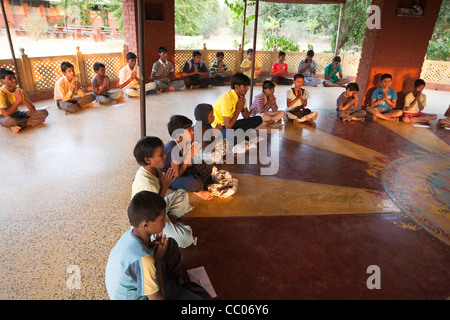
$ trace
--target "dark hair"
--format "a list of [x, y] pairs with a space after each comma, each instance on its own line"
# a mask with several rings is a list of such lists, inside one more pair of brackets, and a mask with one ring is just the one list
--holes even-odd
[[197, 121], [202, 121], [202, 124], [203, 126], [208, 125], [208, 119], [209, 113], [213, 110], [213, 106], [209, 104], [203, 103], [197, 105], [194, 111], [194, 116]]
[[201, 52], [198, 50], [194, 50], [192, 56], [194, 56], [192, 57], [201, 56]]
[[282, 56], [286, 56], [285, 52], [284, 51], [280, 51], [278, 55], [278, 57]]
[[100, 62], [95, 62], [97, 63], [94, 63], [93, 67], [94, 71], [97, 71], [101, 68], [105, 68], [105, 65], [104, 64]]
[[350, 89], [348, 90], [353, 91], [359, 92], [359, 87], [357, 83], [353, 82], [349, 83], [348, 83], [346, 87], [346, 89]]
[[388, 73], [384, 74], [381, 76], [380, 82], [381, 81], [382, 81], [387, 78], [392, 79], [392, 75]]
[[307, 56], [309, 56], [313, 57], [314, 55], [314, 51], [312, 50], [308, 50], [307, 52]]
[[161, 213], [166, 207], [166, 203], [163, 197], [156, 193], [144, 190], [139, 192], [133, 196], [128, 208], [128, 216], [130, 224], [134, 227], [138, 227], [142, 221], [154, 221]]
[[335, 56], [333, 59], [333, 63], [335, 61], [341, 62], [341, 58], [339, 56]]
[[224, 57], [224, 52], [222, 51], [217, 51], [216, 56], [217, 57], [221, 56]]
[[162, 140], [157, 137], [153, 136], [145, 136], [138, 141], [133, 151], [133, 154], [136, 160], [141, 166], [145, 166], [149, 164], [145, 161], [145, 158], [149, 157], [149, 158], [153, 157], [153, 155], [156, 149], [161, 146], [164, 146]]
[[11, 69], [1, 68], [0, 73], [0, 79], [5, 79], [7, 75], [10, 75], [15, 76], [15, 75], [14, 71], [10, 70]]
[[265, 80], [262, 85], [262, 90], [264, 91], [266, 89], [271, 89], [275, 87], [275, 83], [274, 85], [273, 81], [267, 80]]
[[253, 48], [249, 48], [248, 50], [247, 48], [247, 55], [255, 50], [251, 49]]
[[414, 86], [417, 87], [418, 87], [422, 85], [425, 86], [426, 84], [424, 80], [422, 79], [417, 79], [416, 81], [415, 79]]
[[295, 77], [293, 79], [294, 81], [298, 78], [300, 78], [304, 79], [304, 75], [299, 73], [293, 76]]
[[127, 61], [133, 59], [137, 59], [137, 58], [136, 54], [132, 52], [128, 52], [126, 55], [126, 59]]
[[249, 86], [250, 84], [250, 78], [246, 75], [242, 73], [237, 73], [233, 75], [231, 79], [231, 85], [230, 83], [231, 89], [235, 89], [235, 86], [238, 85], [238, 86], [243, 85]]
[[65, 71], [69, 68], [74, 68], [74, 65], [71, 63], [67, 61], [63, 61], [61, 64], [61, 71], [63, 72], [67, 72]]
[[168, 51], [166, 47], [162, 46], [161, 45], [158, 49], [158, 53], [166, 52], [167, 54]]
[[167, 125], [168, 132], [171, 137], [173, 132], [178, 129], [186, 129], [192, 126], [193, 122], [188, 118], [182, 115], [172, 115]]

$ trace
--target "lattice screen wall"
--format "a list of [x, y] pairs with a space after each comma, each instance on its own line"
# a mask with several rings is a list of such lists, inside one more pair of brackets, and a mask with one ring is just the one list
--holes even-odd
[[435, 61], [425, 60], [422, 70], [421, 77], [423, 79], [427, 82], [445, 84], [450, 86], [450, 62], [444, 61]]
[[[290, 52], [286, 54], [285, 63], [287, 63], [288, 67], [288, 73], [296, 73], [298, 70], [298, 66], [301, 60], [304, 60], [306, 57], [306, 53], [294, 52], [296, 53]], [[277, 55], [278, 57], [278, 52]]]
[[[75, 70], [85, 84], [89, 84], [94, 75], [93, 66], [94, 62], [103, 62], [106, 67], [106, 73], [112, 80], [116, 80], [124, 62], [123, 52], [99, 54], [82, 54], [78, 51], [77, 55], [50, 57], [39, 57], [29, 58], [23, 54], [18, 60], [19, 69], [23, 65], [26, 69], [21, 75], [22, 85], [27, 84], [28, 92], [35, 92], [53, 89], [55, 81], [62, 76], [60, 65], [62, 61], [69, 61], [75, 66]], [[450, 61], [434, 61], [426, 60], [423, 65], [421, 78], [430, 83], [450, 85]], [[341, 54], [344, 76], [357, 76], [360, 56], [356, 55]], [[256, 59], [262, 63], [263, 72], [270, 72], [272, 64], [277, 60], [277, 51], [257, 51]], [[289, 73], [296, 73], [300, 61], [306, 57], [306, 52], [286, 52], [286, 59]], [[222, 50], [225, 55], [225, 62], [230, 70], [239, 71], [240, 50]], [[177, 74], [181, 73], [185, 62], [192, 58], [192, 50], [175, 50], [175, 69]], [[334, 53], [316, 53], [314, 59], [318, 66], [317, 74], [323, 74], [325, 66], [333, 61]], [[201, 51], [203, 62], [209, 67], [215, 59], [216, 50], [208, 50], [204, 47]], [[10, 69], [16, 72], [12, 59], [0, 60], [0, 67]], [[83, 70], [79, 70], [78, 61], [82, 67]], [[246, 58], [245, 52], [242, 58]]]
[[91, 54], [83, 55], [84, 64], [85, 68], [85, 73], [87, 82], [89, 83], [95, 75], [93, 68], [94, 63], [99, 62], [105, 64], [105, 71], [106, 75], [111, 79], [109, 80], [114, 80], [118, 79], [119, 72], [122, 67], [122, 53], [112, 53], [110, 54]]
[[57, 79], [59, 79], [62, 75], [61, 68], [61, 64], [63, 61], [67, 61], [71, 63], [75, 66], [76, 64], [76, 58], [73, 56], [60, 56], [56, 57], [52, 57], [30, 58], [30, 62], [33, 79], [34, 87], [35, 91], [39, 91], [43, 90], [52, 89]]
[[[278, 52], [270, 51], [256, 51], [256, 60], [262, 63], [263, 72], [270, 72], [273, 63], [277, 61]], [[301, 60], [306, 58], [306, 52], [286, 52], [286, 62], [288, 65], [288, 73], [296, 73]], [[346, 56], [341, 56], [344, 73], [351, 76], [356, 76], [359, 60], [359, 56], [355, 56], [345, 55]], [[186, 61], [192, 59], [192, 50], [176, 50], [175, 55], [175, 69], [177, 73], [181, 73], [184, 65]], [[332, 62], [334, 54], [330, 53], [318, 53], [313, 57], [317, 64], [317, 74], [323, 74], [325, 66]], [[235, 59], [239, 59], [239, 50], [224, 50], [225, 58], [224, 60], [229, 69], [238, 69], [235, 71], [239, 71], [239, 64], [236, 64], [238, 68], [234, 68], [235, 64]], [[208, 50], [206, 60], [202, 54], [202, 59], [208, 67], [214, 62], [217, 50]], [[243, 58], [246, 59], [246, 53], [244, 53]], [[203, 54], [205, 50], [200, 50]]]
[[[267, 70], [269, 73], [273, 64], [272, 51], [257, 51], [255, 57], [256, 61], [260, 61], [258, 62], [262, 63], [262, 68], [263, 72]], [[246, 54], [243, 56], [246, 57]]]

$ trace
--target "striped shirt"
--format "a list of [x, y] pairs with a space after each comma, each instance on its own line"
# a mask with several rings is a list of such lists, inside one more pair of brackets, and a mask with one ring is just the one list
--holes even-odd
[[263, 91], [262, 93], [256, 96], [249, 110], [251, 116], [254, 116], [258, 114], [263, 113], [270, 110], [274, 111], [278, 111], [278, 107], [276, 101], [276, 97], [273, 103], [270, 103], [267, 98]]
[[[217, 61], [218, 60], [214, 61], [210, 67], [210, 77], [213, 77], [213, 74], [217, 72], [219, 70], [219, 66]], [[225, 63], [222, 63], [222, 67], [223, 71], [227, 72], [229, 71], [228, 68]], [[223, 74], [221, 71], [220, 73], [215, 76], [222, 76]]]

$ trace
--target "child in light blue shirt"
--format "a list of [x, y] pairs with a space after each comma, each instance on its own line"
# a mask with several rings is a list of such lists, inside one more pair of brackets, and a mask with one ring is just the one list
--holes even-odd
[[379, 118], [390, 121], [394, 122], [398, 121], [403, 112], [400, 110], [395, 110], [397, 103], [397, 94], [395, 90], [390, 87], [392, 80], [392, 76], [389, 74], [383, 74], [381, 77], [381, 87], [378, 88], [372, 93], [370, 106], [366, 108], [366, 111], [372, 114], [374, 119]]

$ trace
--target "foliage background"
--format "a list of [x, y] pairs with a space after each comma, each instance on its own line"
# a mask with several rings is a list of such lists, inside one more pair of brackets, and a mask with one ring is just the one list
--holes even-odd
[[[298, 46], [300, 40], [306, 40], [311, 43], [309, 47], [319, 38], [329, 41], [329, 49], [325, 52], [334, 52], [337, 45], [339, 51], [347, 51], [356, 52], [360, 51], [363, 43], [368, 15], [367, 10], [372, 0], [348, 0], [342, 22], [342, 33], [340, 41], [336, 44], [340, 5], [287, 4], [260, 1], [258, 21], [258, 38], [264, 39], [264, 50], [270, 50], [275, 45], [283, 50], [291, 51], [308, 50]], [[201, 36], [205, 39], [215, 36], [220, 36], [219, 32], [223, 27], [230, 28], [235, 36], [234, 47], [238, 46], [242, 39], [244, 8], [244, 0], [175, 0], [175, 28], [177, 35], [186, 36]], [[53, 3], [64, 8], [65, 14], [64, 19], [60, 23], [65, 26], [72, 19], [76, 19], [79, 24], [89, 25], [92, 20], [98, 15], [102, 18], [106, 27], [105, 12], [109, 11], [118, 24], [119, 30], [123, 31], [122, 0], [61, 0]], [[448, 61], [450, 57], [450, 0], [444, 0], [442, 5], [437, 23], [427, 53], [427, 59]], [[255, 1], [248, 0], [244, 40], [246, 44], [252, 41]]]

